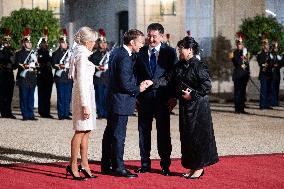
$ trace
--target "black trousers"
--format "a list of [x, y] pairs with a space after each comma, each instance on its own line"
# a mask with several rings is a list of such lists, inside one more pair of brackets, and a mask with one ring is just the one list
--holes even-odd
[[248, 79], [248, 77], [244, 77], [244, 78], [235, 79], [234, 82], [234, 98], [235, 108], [235, 112], [240, 112], [244, 111], [246, 95], [246, 90]]
[[128, 120], [128, 116], [126, 115], [120, 115], [113, 113], [108, 113], [107, 124], [103, 135], [102, 146], [102, 156], [101, 163], [102, 169], [109, 169], [111, 168], [116, 171], [121, 171], [125, 169], [123, 157], [124, 153], [125, 140], [126, 134], [126, 128]]
[[51, 95], [52, 91], [53, 81], [52, 75], [50, 75], [48, 79], [45, 77], [41, 75], [39, 76], [38, 77], [37, 83], [38, 89], [38, 113], [42, 116], [50, 115], [50, 103]]
[[170, 131], [170, 113], [166, 104], [154, 100], [150, 102], [145, 103], [141, 101], [138, 114], [138, 116], [139, 143], [141, 160], [141, 166], [146, 167], [151, 167], [150, 153], [151, 149], [151, 135], [153, 118], [157, 119], [156, 120], [157, 138], [157, 143], [158, 153], [161, 159], [160, 166], [163, 168], [168, 168], [171, 163], [170, 157], [172, 149]]
[[9, 116], [12, 114], [11, 105], [13, 96], [14, 86], [15, 84], [13, 72], [0, 70], [0, 112], [2, 116]]

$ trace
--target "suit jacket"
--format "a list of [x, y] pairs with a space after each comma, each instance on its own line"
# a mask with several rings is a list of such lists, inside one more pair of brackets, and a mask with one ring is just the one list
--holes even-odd
[[139, 101], [147, 101], [147, 99], [151, 99], [156, 98], [159, 100], [163, 101], [167, 101], [170, 97], [170, 93], [168, 85], [164, 85], [163, 82], [167, 76], [168, 74], [173, 68], [177, 60], [175, 49], [165, 44], [161, 44], [161, 45], [157, 61], [157, 65], [154, 74], [151, 73], [149, 63], [149, 56], [148, 52], [149, 46], [144, 46], [140, 51], [138, 54], [135, 67], [138, 83], [139, 83], [145, 80], [151, 80], [153, 81], [153, 85], [144, 92], [139, 95], [138, 97]]
[[139, 93], [139, 88], [136, 84], [136, 78], [134, 74], [134, 63], [128, 53], [126, 49], [122, 47], [114, 49], [110, 56], [109, 63], [109, 85], [107, 98], [108, 111], [111, 113], [115, 113], [121, 115], [132, 115], [135, 109], [136, 97]]
[[[259, 73], [259, 79], [261, 76], [265, 76], [267, 79], [271, 79], [272, 77], [272, 69], [271, 60], [268, 52], [264, 52], [263, 49], [261, 52], [257, 54], [257, 61], [260, 68]], [[268, 65], [266, 68], [264, 65], [266, 62]]]
[[[234, 66], [233, 77], [232, 75], [233, 81], [236, 81], [242, 79], [248, 79], [250, 74], [250, 71], [249, 64], [248, 64], [243, 63], [243, 59], [242, 58], [243, 54], [243, 50], [236, 50], [234, 51], [234, 55], [232, 59], [232, 61]], [[246, 67], [245, 68], [241, 67], [244, 65], [243, 64], [245, 64]]]

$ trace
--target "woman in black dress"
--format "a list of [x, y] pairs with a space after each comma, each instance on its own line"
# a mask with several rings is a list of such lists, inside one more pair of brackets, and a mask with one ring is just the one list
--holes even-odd
[[219, 161], [218, 156], [214, 133], [208, 95], [211, 89], [211, 83], [207, 67], [203, 62], [196, 58], [199, 47], [198, 43], [191, 37], [186, 37], [177, 44], [180, 56], [180, 61], [176, 64], [174, 69], [170, 76], [169, 80], [174, 89], [176, 95], [179, 100], [179, 124], [182, 159], [182, 166], [190, 170], [186, 173], [182, 175], [186, 178], [193, 179], [200, 178], [204, 173], [204, 167], [211, 165]]

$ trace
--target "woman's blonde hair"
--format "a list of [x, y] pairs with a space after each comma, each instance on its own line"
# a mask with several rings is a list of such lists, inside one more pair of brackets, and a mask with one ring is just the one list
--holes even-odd
[[82, 44], [83, 46], [86, 42], [87, 41], [93, 41], [95, 42], [98, 38], [98, 33], [90, 28], [86, 26], [83, 27], [82, 26], [74, 36], [74, 41], [78, 44]]

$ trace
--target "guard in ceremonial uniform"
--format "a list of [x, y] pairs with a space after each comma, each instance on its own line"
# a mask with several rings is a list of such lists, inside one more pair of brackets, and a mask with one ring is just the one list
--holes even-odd
[[73, 119], [69, 116], [71, 115], [70, 110], [70, 106], [72, 93], [72, 89], [73, 83], [72, 79], [68, 79], [69, 67], [68, 58], [70, 55], [70, 50], [67, 50], [68, 46], [67, 41], [67, 33], [66, 29], [63, 29], [63, 31], [64, 35], [60, 36], [59, 41], [59, 47], [52, 55], [52, 65], [55, 70], [54, 79], [56, 85], [57, 91], [57, 106], [58, 116], [59, 120], [67, 119], [69, 120]]
[[50, 113], [50, 102], [52, 90], [53, 82], [53, 78], [51, 62], [51, 57], [49, 53], [48, 45], [47, 40], [48, 32], [47, 28], [45, 28], [43, 34], [44, 32], [44, 38], [43, 36], [39, 47], [39, 48], [37, 52], [38, 60], [38, 64], [39, 66], [37, 72], [37, 76], [38, 96], [38, 112], [41, 117], [46, 118], [53, 118], [53, 117]]
[[25, 28], [23, 32], [22, 47], [20, 50], [15, 53], [15, 62], [18, 66], [17, 81], [19, 87], [20, 103], [20, 107], [23, 118], [23, 121], [28, 120], [37, 120], [34, 115], [34, 94], [37, 81], [36, 74], [36, 56], [33, 50], [32, 49], [32, 44], [30, 40], [30, 34], [31, 30], [29, 28]]
[[260, 109], [272, 109], [270, 105], [271, 83], [272, 85], [272, 68], [270, 56], [269, 47], [269, 43], [267, 38], [264, 38], [262, 41], [262, 50], [257, 56], [257, 61], [260, 68], [259, 76], [260, 84]]
[[1, 115], [3, 118], [7, 118], [16, 119], [16, 118], [12, 113], [11, 102], [12, 104], [13, 92], [15, 83], [13, 71], [15, 69], [17, 69], [17, 67], [12, 60], [13, 54], [14, 56], [13, 50], [10, 44], [11, 36], [11, 32], [9, 29], [5, 29], [5, 31], [3, 39], [1, 43], [0, 54], [0, 111]]
[[95, 74], [94, 75], [94, 82], [95, 94], [97, 113], [97, 118], [100, 119], [106, 119], [107, 117], [106, 102], [106, 97], [108, 82], [108, 72], [105, 72], [105, 66], [104, 66], [108, 58], [106, 54], [107, 52], [107, 43], [104, 30], [103, 29], [99, 29], [99, 33], [100, 37], [98, 39], [96, 44], [98, 46], [96, 50], [89, 58], [90, 61], [96, 65], [98, 69], [97, 69]]
[[250, 76], [250, 72], [247, 49], [244, 47], [243, 43], [244, 35], [238, 31], [237, 36], [236, 43], [237, 49], [233, 52], [233, 56], [232, 61], [234, 66], [233, 77], [232, 77], [234, 84], [234, 94], [235, 112], [238, 113], [246, 113], [244, 109], [245, 108], [246, 90], [247, 84]]
[[279, 53], [278, 48], [278, 42], [276, 41], [272, 41], [272, 47], [270, 55], [271, 62], [272, 68], [272, 76], [271, 95], [271, 106], [279, 106], [279, 96], [280, 78], [280, 70], [283, 65], [283, 59], [281, 54]]

